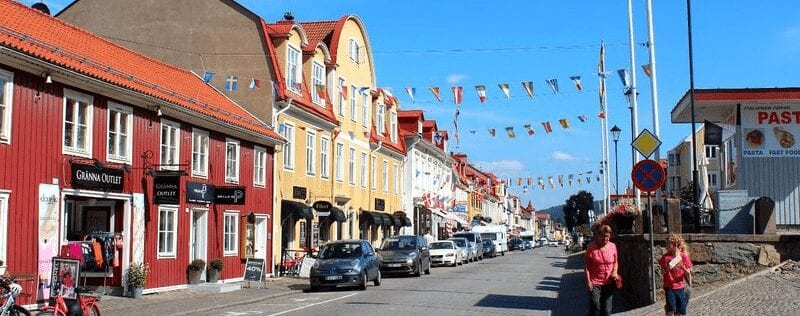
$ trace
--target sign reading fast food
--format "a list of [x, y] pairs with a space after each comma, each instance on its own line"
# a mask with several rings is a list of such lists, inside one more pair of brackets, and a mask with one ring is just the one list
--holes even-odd
[[741, 107], [742, 152], [744, 158], [777, 157], [800, 157], [800, 145], [796, 141], [796, 137], [800, 137], [800, 105], [746, 105]]

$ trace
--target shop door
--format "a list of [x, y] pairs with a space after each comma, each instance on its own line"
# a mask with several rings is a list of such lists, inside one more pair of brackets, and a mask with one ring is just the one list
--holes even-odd
[[254, 247], [255, 251], [254, 257], [256, 258], [267, 259], [267, 250], [268, 218], [265, 216], [256, 216], [255, 225], [255, 243]]
[[[190, 225], [190, 229], [189, 260], [190, 262], [196, 259], [201, 259], [207, 262], [207, 225], [208, 209], [193, 208], [190, 213], [191, 218]], [[201, 276], [201, 280], [205, 282], [205, 272]]]

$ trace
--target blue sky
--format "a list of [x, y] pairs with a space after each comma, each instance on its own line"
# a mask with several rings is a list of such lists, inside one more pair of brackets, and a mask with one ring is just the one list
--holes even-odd
[[[335, 20], [346, 14], [359, 15], [365, 23], [373, 51], [378, 86], [392, 88], [405, 109], [423, 109], [427, 118], [437, 120], [440, 129], [453, 130], [454, 107], [449, 86], [464, 86], [464, 100], [459, 121], [460, 148], [451, 141], [451, 150], [467, 153], [473, 163], [502, 177], [543, 177], [583, 173], [591, 169], [596, 176], [601, 158], [596, 69], [601, 39], [607, 43], [607, 71], [629, 68], [627, 1], [377, 1], [319, 1], [303, 0], [275, 1], [242, 0], [242, 4], [269, 22], [282, 19], [284, 11], [293, 11], [297, 21]], [[794, 1], [740, 1], [705, 0], [692, 2], [695, 88], [800, 87], [800, 14]], [[661, 127], [662, 155], [690, 133], [689, 124], [670, 124], [669, 112], [689, 87], [686, 6], [685, 1], [654, 1], [654, 26], [658, 83], [659, 122]], [[623, 131], [619, 145], [620, 185], [623, 189], [630, 182], [630, 116], [619, 79], [615, 74], [608, 79], [609, 126], [618, 125]], [[541, 209], [559, 204], [580, 189], [588, 190], [599, 198], [603, 190], [593, 177], [592, 183], [544, 189], [532, 188], [524, 195], [519, 187], [511, 190]], [[648, 62], [647, 48], [637, 44], [636, 54], [639, 95], [639, 127], [653, 129], [650, 81], [638, 67]], [[642, 44], [648, 39], [644, 0], [636, 0], [634, 4], [635, 41]], [[536, 95], [531, 101], [524, 93], [520, 81], [533, 81]], [[480, 104], [474, 85], [486, 85], [488, 102]], [[430, 85], [442, 88], [443, 103], [436, 102], [427, 89]], [[551, 77], [558, 80], [561, 93], [553, 94], [544, 82]], [[578, 93], [568, 77], [581, 75], [584, 91]], [[45, 1], [56, 13], [71, 1]], [[502, 82], [511, 86], [511, 99], [506, 101], [498, 86]], [[417, 88], [416, 103], [411, 103], [403, 87]], [[517, 138], [509, 139], [504, 132], [507, 126], [514, 126]], [[560, 118], [567, 118], [572, 126], [568, 130], [557, 126]], [[545, 134], [541, 124], [550, 120], [554, 133]], [[523, 126], [532, 123], [536, 134], [528, 137]], [[578, 121], [579, 114], [591, 118], [585, 124]], [[614, 185], [613, 143], [610, 165]], [[490, 137], [489, 128], [497, 129], [497, 137]], [[24, 0], [27, 5], [38, 1]]]

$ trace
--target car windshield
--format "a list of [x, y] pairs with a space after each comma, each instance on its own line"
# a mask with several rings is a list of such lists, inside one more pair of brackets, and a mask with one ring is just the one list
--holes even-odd
[[354, 243], [332, 243], [334, 244], [329, 244], [323, 247], [319, 254], [319, 259], [341, 259], [356, 258], [362, 255], [362, 250], [360, 244]]
[[416, 237], [397, 237], [395, 238], [391, 238], [384, 240], [381, 250], [391, 251], [392, 250], [412, 250], [416, 249]]
[[453, 249], [453, 243], [449, 242], [434, 242], [430, 243], [430, 249]]
[[454, 243], [459, 247], [466, 247], [466, 241], [463, 239], [453, 239]]

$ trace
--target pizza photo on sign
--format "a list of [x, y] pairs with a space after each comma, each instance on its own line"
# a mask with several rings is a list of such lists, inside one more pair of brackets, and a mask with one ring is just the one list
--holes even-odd
[[782, 148], [790, 148], [794, 146], [795, 140], [794, 135], [788, 131], [785, 130], [779, 127], [774, 127], [773, 130], [775, 136], [779, 143]]
[[753, 129], [746, 132], [745, 137], [746, 142], [750, 148], [757, 149], [762, 148], [764, 144], [764, 132], [760, 129]]

